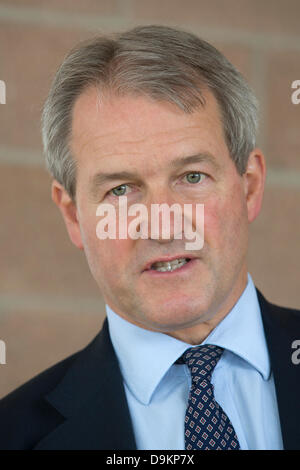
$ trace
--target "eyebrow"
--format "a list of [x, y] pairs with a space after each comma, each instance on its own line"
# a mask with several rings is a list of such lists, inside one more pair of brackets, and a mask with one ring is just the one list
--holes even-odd
[[[99, 172], [90, 178], [90, 194], [95, 195], [98, 188], [105, 183], [111, 181], [121, 180], [140, 179], [137, 173], [133, 172], [123, 171], [120, 171], [111, 173]], [[201, 153], [195, 155], [174, 159], [169, 162], [169, 165], [173, 168], [177, 170], [189, 164], [200, 163], [210, 163], [217, 171], [220, 167], [215, 157], [209, 153]]]
[[215, 168], [215, 169], [219, 169], [220, 166], [216, 159], [212, 154], [208, 153], [201, 153], [195, 155], [184, 157], [177, 159], [171, 160], [170, 164], [172, 167], [177, 169], [187, 165], [189, 164], [198, 163], [208, 163], [212, 164]]

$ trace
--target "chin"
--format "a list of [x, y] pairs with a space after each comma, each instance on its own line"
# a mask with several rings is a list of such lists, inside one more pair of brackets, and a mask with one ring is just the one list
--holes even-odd
[[[178, 304], [170, 306], [164, 308], [162, 313], [162, 306], [160, 306], [160, 315], [158, 316], [154, 314], [149, 316], [150, 323], [152, 328], [164, 332], [169, 332], [181, 329], [189, 328], [206, 320], [202, 319], [205, 315], [201, 312], [203, 311], [200, 305], [188, 305], [184, 303], [180, 305]], [[155, 309], [155, 313], [159, 310]]]

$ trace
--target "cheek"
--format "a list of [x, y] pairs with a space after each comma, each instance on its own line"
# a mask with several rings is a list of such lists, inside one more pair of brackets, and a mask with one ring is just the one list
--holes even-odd
[[122, 276], [122, 274], [128, 263], [128, 254], [130, 251], [131, 240], [126, 239], [122, 240], [108, 238], [106, 239], [99, 239], [96, 233], [96, 223], [92, 224], [84, 230], [84, 250], [92, 273], [98, 281], [112, 280], [116, 283]]
[[85, 252], [90, 266], [93, 273], [101, 274], [102, 271], [106, 271], [109, 276], [111, 272], [114, 277], [121, 275], [123, 269], [127, 268], [129, 263], [129, 256], [132, 250], [133, 240], [127, 236], [125, 239], [118, 239], [119, 233], [119, 220], [118, 213], [99, 213], [96, 206], [91, 207], [87, 205], [82, 204], [80, 212], [80, 228]]
[[204, 209], [204, 234], [205, 240], [210, 246], [214, 246], [221, 249], [227, 245], [238, 248], [239, 242], [244, 242], [248, 226], [247, 211], [247, 207], [243, 199], [243, 196], [238, 192], [232, 191], [232, 195], [222, 198], [215, 198], [207, 202]]
[[100, 267], [104, 267], [108, 268], [112, 271], [115, 271], [115, 275], [118, 275], [118, 273], [126, 262], [128, 250], [128, 240], [120, 240], [108, 239], [102, 240], [98, 239], [98, 237], [94, 235], [88, 239], [87, 243], [87, 247], [90, 252], [94, 257]]

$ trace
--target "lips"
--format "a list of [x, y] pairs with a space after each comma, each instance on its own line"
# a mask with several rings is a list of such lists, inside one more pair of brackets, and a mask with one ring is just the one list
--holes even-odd
[[192, 255], [188, 255], [185, 253], [181, 254], [179, 254], [172, 256], [164, 256], [159, 258], [153, 259], [147, 263], [143, 270], [144, 271], [153, 270], [157, 268], [170, 265], [171, 266], [175, 266], [181, 263], [183, 259], [184, 260], [188, 260], [188, 261], [195, 258], [196, 257]]

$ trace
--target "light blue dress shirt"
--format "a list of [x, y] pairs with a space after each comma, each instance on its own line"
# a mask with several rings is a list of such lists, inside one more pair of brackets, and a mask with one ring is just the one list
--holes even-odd
[[[228, 416], [234, 427], [242, 450], [279, 450], [283, 448], [273, 376], [270, 368], [270, 364], [256, 290], [250, 275], [248, 273], [248, 283], [240, 298], [233, 308], [201, 344], [216, 344], [225, 350], [215, 368], [212, 376], [215, 398]], [[187, 365], [173, 364], [191, 345], [163, 333], [146, 330], [124, 320], [106, 305], [110, 336], [120, 365], [137, 445], [137, 449], [162, 450], [184, 450], [184, 421], [191, 381], [190, 374]]]

